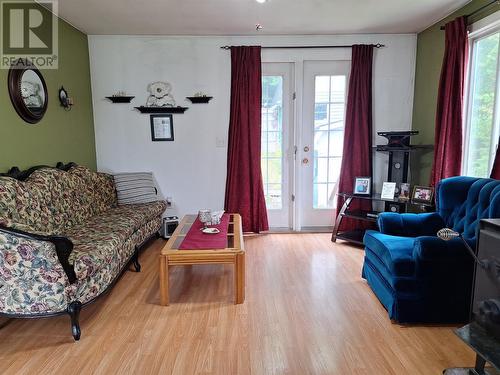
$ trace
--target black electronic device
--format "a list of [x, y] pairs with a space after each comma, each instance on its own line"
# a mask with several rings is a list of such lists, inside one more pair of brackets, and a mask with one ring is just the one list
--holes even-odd
[[500, 340], [500, 219], [487, 219], [481, 221], [479, 225], [477, 253], [477, 258], [481, 261], [477, 265], [475, 269], [472, 310], [472, 319], [485, 329], [490, 334]]
[[160, 232], [162, 238], [166, 239], [170, 238], [175, 230], [179, 224], [179, 218], [176, 216], [170, 216], [164, 218]]

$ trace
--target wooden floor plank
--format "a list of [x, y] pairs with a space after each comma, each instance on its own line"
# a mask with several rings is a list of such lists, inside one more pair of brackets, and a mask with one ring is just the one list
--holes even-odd
[[173, 267], [170, 277], [170, 306], [159, 306], [158, 254], [165, 241], [159, 239], [141, 254], [142, 273], [126, 272], [110, 294], [82, 311], [82, 340], [76, 344], [70, 335], [69, 320], [66, 316], [40, 320], [13, 320], [0, 329], [0, 374], [7, 374], [229, 374], [298, 374], [440, 374], [445, 367], [472, 366], [474, 362], [473, 354], [452, 332], [453, 327], [423, 326], [401, 326], [390, 322], [386, 312], [360, 275], [363, 256], [363, 250], [342, 243], [332, 244], [328, 234], [271, 234], [245, 237], [246, 257], [246, 299], [243, 305], [233, 305], [233, 267], [228, 265]]

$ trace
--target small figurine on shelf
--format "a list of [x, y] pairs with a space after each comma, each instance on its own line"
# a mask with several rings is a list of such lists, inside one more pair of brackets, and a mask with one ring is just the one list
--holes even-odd
[[125, 91], [119, 91], [117, 92], [111, 96], [115, 97], [126, 97], [127, 95]]
[[166, 82], [154, 82], [148, 85], [148, 90], [150, 93], [145, 106], [152, 107], [175, 107], [176, 103], [171, 93], [172, 87], [170, 83]]

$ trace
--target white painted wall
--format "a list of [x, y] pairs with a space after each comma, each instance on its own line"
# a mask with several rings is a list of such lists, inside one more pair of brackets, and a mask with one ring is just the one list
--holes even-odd
[[[349, 45], [357, 43], [383, 43], [387, 47], [375, 50], [374, 65], [374, 130], [411, 130], [416, 46], [416, 35], [301, 36], [229, 37], [89, 36], [94, 117], [98, 168], [106, 172], [153, 171], [163, 195], [173, 197], [174, 207], [166, 213], [180, 215], [203, 208], [222, 208], [224, 199], [228, 126], [230, 101], [230, 52], [218, 48], [223, 45]], [[147, 96], [146, 87], [152, 81], [167, 81], [171, 83], [177, 104], [190, 107], [184, 114], [174, 115], [174, 142], [151, 142], [149, 115], [140, 114], [132, 107], [144, 104]], [[319, 50], [263, 50], [262, 62], [295, 62], [296, 119], [302, 118], [302, 92], [303, 61], [308, 60], [350, 60], [351, 49]], [[376, 153], [374, 171], [377, 190], [386, 178], [387, 157]], [[136, 97], [131, 104], [113, 104], [104, 98], [121, 89]], [[198, 91], [203, 91], [215, 97], [208, 105], [193, 105], [184, 98]], [[384, 142], [382, 138], [374, 135], [374, 144]]]

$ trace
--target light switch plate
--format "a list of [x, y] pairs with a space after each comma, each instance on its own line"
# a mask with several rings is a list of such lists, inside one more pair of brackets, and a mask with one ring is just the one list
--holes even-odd
[[226, 146], [226, 141], [225, 137], [216, 137], [216, 147], [221, 148], [227, 147]]

